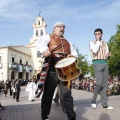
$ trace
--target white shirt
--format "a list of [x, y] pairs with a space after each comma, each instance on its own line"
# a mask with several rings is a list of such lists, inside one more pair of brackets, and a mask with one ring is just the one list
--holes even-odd
[[[50, 41], [50, 35], [48, 34], [44, 36], [37, 41], [37, 51], [40, 51], [42, 53], [47, 50], [50, 48], [48, 48], [48, 44]], [[73, 47], [71, 43], [69, 41], [70, 46], [71, 54], [72, 55], [76, 57], [78, 57], [78, 53], [76, 51]]]
[[[92, 40], [90, 43], [90, 51], [91, 49], [93, 53], [97, 53], [99, 49], [100, 46], [102, 46], [102, 42], [101, 44], [102, 41], [96, 41], [96, 42], [95, 44]], [[109, 52], [108, 45], [106, 43], [106, 56]]]

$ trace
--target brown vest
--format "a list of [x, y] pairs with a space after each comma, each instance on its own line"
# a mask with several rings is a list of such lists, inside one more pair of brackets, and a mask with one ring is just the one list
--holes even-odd
[[[107, 59], [108, 56], [106, 54], [106, 44], [103, 40], [102, 42], [102, 46], [99, 47], [99, 51], [96, 53], [94, 53], [91, 51], [92, 60], [102, 59], [103, 60]], [[95, 41], [92, 42], [95, 44]]]
[[61, 44], [64, 45], [66, 45], [62, 47], [54, 52], [55, 53], [60, 53], [71, 54], [70, 49], [70, 45], [68, 41], [64, 38], [62, 38], [54, 34], [50, 34], [50, 41], [48, 45], [48, 46], [50, 50], [50, 51], [54, 49], [56, 47]]

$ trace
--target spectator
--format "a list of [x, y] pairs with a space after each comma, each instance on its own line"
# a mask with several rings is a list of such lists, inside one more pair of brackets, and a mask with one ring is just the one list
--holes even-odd
[[8, 92], [8, 88], [6, 82], [3, 90], [5, 95], [6, 98]]
[[15, 86], [16, 84], [16, 102], [19, 102], [20, 90], [21, 90], [20, 85], [19, 79], [18, 81], [17, 79]]

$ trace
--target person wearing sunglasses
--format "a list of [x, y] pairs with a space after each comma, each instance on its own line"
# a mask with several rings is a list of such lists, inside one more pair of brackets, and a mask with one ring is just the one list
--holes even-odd
[[[68, 120], [76, 120], [76, 114], [74, 110], [73, 103], [73, 98], [71, 94], [71, 86], [68, 90], [67, 86], [66, 88], [67, 82], [64, 82], [60, 81], [56, 74], [55, 68], [55, 64], [60, 60], [64, 58], [64, 57], [73, 56], [77, 58], [78, 56], [77, 52], [76, 51], [73, 47], [71, 43], [69, 42], [64, 38], [65, 26], [63, 22], [56, 22], [53, 27], [53, 31], [52, 34], [48, 34], [44, 36], [44, 37], [39, 40], [38, 39], [37, 47], [37, 51], [40, 51], [45, 58], [45, 61], [50, 61], [49, 63], [49, 67], [46, 79], [44, 84], [43, 97], [42, 95], [41, 110], [42, 120], [49, 120], [48, 116], [50, 113], [52, 101], [55, 89], [58, 83], [60, 90], [61, 106], [64, 105], [64, 109], [66, 110], [66, 115], [67, 113]], [[58, 49], [56, 49], [61, 43], [63, 45]], [[54, 50], [56, 51], [52, 52], [50, 52]]]

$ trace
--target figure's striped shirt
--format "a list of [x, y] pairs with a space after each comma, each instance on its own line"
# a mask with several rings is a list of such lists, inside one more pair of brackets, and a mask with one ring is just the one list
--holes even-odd
[[[91, 51], [91, 57], [92, 57], [92, 60], [106, 60], [108, 56], [107, 54], [108, 54], [109, 51], [108, 51], [108, 46], [107, 46], [107, 43], [104, 42], [104, 41], [101, 41], [101, 45], [99, 46], [99, 49], [98, 49], [97, 53], [95, 53], [92, 51], [92, 49], [89, 50]], [[93, 41], [94, 44], [96, 44], [96, 41]], [[91, 45], [90, 48], [91, 48]], [[101, 46], [102, 45], [102, 46]]]

